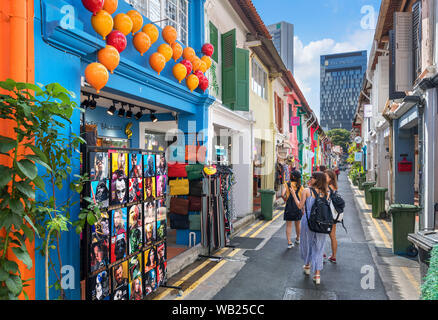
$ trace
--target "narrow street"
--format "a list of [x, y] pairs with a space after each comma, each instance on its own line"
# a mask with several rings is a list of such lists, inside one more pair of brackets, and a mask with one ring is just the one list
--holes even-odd
[[[384, 243], [374, 238], [378, 228], [357, 210], [354, 200], [355, 195], [345, 173], [341, 173], [339, 183], [340, 191], [346, 200], [345, 223], [348, 233], [340, 226], [337, 231], [338, 241], [338, 251], [337, 264], [325, 263], [320, 287], [316, 287], [310, 278], [304, 275], [302, 269], [303, 262], [300, 257], [298, 245], [291, 249], [287, 249], [282, 207], [275, 210], [273, 222], [257, 221], [240, 232], [232, 243], [236, 245], [236, 249], [226, 248], [215, 254], [225, 258], [219, 262], [209, 261], [199, 261], [168, 281], [170, 285], [181, 285], [185, 292], [179, 297], [177, 290], [167, 289], [160, 289], [152, 299], [244, 300], [325, 300], [329, 299], [350, 300], [385, 300], [389, 298], [406, 299], [419, 299], [414, 285], [406, 285], [413, 277], [411, 272], [411, 279], [401, 279], [399, 287], [397, 278], [405, 274], [391, 272], [391, 263], [405, 268], [418, 266], [417, 261], [392, 255]], [[328, 237], [325, 251], [328, 257], [331, 251]], [[377, 251], [377, 260], [380, 265], [376, 265], [372, 255]], [[384, 273], [383, 280], [378, 270]]]

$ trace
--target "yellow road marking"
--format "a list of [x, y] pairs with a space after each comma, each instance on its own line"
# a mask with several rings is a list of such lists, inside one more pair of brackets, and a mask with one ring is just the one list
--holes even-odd
[[244, 237], [251, 232], [251, 231], [264, 222], [262, 219], [261, 221], [256, 224], [249, 229], [241, 235], [239, 236]]
[[390, 234], [392, 235], [392, 229], [389, 225], [387, 221], [383, 220], [382, 219], [383, 224]]
[[270, 221], [264, 225], [252, 235], [249, 237], [253, 238], [255, 237], [268, 226], [272, 223], [278, 218], [281, 216], [281, 213], [280, 213], [276, 216]]
[[414, 277], [410, 271], [409, 268], [405, 267], [401, 267], [401, 269], [410, 282], [417, 291], [419, 294], [420, 290], [420, 286], [418, 282]]
[[[383, 220], [380, 220], [380, 222], [382, 222], [384, 226], [391, 235], [392, 235], [392, 229], [389, 225], [387, 221]], [[372, 206], [371, 206], [365, 202], [364, 198], [361, 198], [362, 202], [365, 206], [364, 208], [368, 210], [372, 210]], [[368, 214], [370, 214], [369, 212]]]

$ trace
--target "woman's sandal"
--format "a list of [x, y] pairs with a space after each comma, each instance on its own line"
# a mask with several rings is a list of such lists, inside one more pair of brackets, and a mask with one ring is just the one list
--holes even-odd
[[303, 266], [303, 270], [305, 274], [306, 275], [310, 275], [310, 266], [303, 265], [305, 266]]
[[313, 277], [313, 281], [314, 281], [316, 285], [320, 285], [320, 277], [321, 279], [320, 275], [316, 275]]

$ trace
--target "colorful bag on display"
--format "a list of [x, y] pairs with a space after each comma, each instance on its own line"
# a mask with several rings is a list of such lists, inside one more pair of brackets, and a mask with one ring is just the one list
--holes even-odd
[[177, 179], [175, 180], [171, 180], [169, 181], [170, 193], [171, 196], [188, 195], [189, 193], [189, 180], [187, 179]]
[[200, 212], [202, 208], [202, 198], [200, 197], [193, 196], [189, 196], [189, 211]]
[[207, 149], [206, 146], [200, 146], [199, 141], [196, 146], [195, 144], [195, 140], [193, 140], [193, 144], [191, 145], [187, 145], [186, 147], [185, 160], [191, 162], [195, 162], [204, 163], [205, 161]]
[[175, 198], [171, 198], [170, 203], [170, 212], [174, 214], [185, 215], [187, 215], [189, 211], [189, 200], [187, 199], [179, 198], [173, 197]]
[[186, 168], [187, 164], [183, 163], [177, 163], [173, 164], [169, 164], [168, 167], [168, 177], [171, 178], [186, 178], [187, 176]]
[[189, 215], [189, 229], [195, 231], [200, 231], [201, 229], [201, 215], [199, 214], [193, 214]]
[[195, 164], [191, 165], [187, 165], [185, 169], [187, 173], [187, 178], [190, 180], [198, 180], [202, 178], [203, 178], [203, 171], [204, 165], [200, 164]]
[[190, 186], [190, 193], [189, 191], [190, 196], [202, 197], [203, 193], [202, 181], [198, 180], [194, 180], [189, 182]]
[[190, 224], [188, 215], [182, 215], [174, 214], [170, 214], [169, 216], [170, 224], [170, 228], [173, 229], [181, 230], [185, 230], [190, 228]]

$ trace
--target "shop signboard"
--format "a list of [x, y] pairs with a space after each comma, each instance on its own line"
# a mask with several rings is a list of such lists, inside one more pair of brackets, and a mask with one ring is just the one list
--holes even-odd
[[355, 155], [355, 162], [362, 162], [363, 154], [363, 152], [356, 152]]
[[373, 105], [369, 104], [365, 105], [364, 106], [364, 118], [372, 118], [373, 116]]
[[293, 126], [299, 126], [300, 124], [300, 117], [291, 117], [290, 120], [290, 125]]

